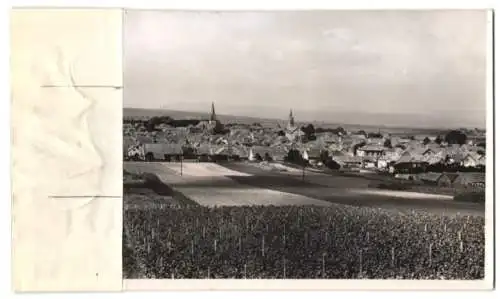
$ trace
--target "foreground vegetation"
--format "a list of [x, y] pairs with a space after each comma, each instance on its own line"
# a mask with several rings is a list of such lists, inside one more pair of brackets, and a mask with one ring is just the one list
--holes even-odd
[[182, 207], [163, 204], [148, 208], [136, 208], [129, 206], [124, 212], [124, 277], [129, 278], [332, 278], [340, 279], [363, 278], [448, 279], [482, 279], [484, 275], [484, 217], [460, 216], [449, 217], [417, 212], [402, 214], [386, 210], [338, 205], [331, 207], [259, 207], [206, 207], [187, 205]]

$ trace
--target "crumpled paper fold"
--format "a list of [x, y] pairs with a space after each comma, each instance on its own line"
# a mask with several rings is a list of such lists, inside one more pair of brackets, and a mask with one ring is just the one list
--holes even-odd
[[13, 223], [12, 228], [13, 288], [17, 291], [114, 291], [122, 289], [121, 241], [122, 231], [122, 140], [121, 136], [122, 108], [122, 11], [117, 9], [16, 9], [11, 12], [12, 158]]

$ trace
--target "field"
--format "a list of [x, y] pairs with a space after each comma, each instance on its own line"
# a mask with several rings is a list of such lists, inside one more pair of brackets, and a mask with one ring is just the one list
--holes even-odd
[[397, 214], [371, 208], [361, 208], [336, 205], [329, 207], [302, 206], [274, 207], [225, 207], [215, 208], [196, 206], [183, 208], [131, 209], [125, 211], [124, 242], [125, 278], [339, 278], [409, 278], [432, 279], [480, 279], [484, 277], [484, 217], [444, 217], [422, 213]]
[[128, 163], [125, 168], [132, 172], [139, 173], [149, 173], [154, 172], [162, 180], [166, 182], [171, 186], [200, 205], [211, 206], [235, 206], [258, 205], [318, 205], [323, 206], [330, 205], [330, 203], [312, 198], [303, 195], [256, 187], [238, 183], [237, 178], [250, 177], [251, 175], [241, 172], [233, 170], [211, 163], [183, 163], [182, 176], [180, 163]]
[[125, 209], [153, 209], [160, 208], [164, 205], [173, 206], [182, 206], [191, 205], [192, 201], [179, 192], [164, 184], [154, 173], [144, 173], [140, 175], [126, 171], [125, 170], [123, 175], [124, 185], [124, 205]]
[[306, 180], [301, 180], [301, 171], [276, 171], [243, 163], [219, 165], [210, 163], [184, 163], [181, 176], [179, 163], [124, 163], [124, 231], [123, 252], [124, 278], [379, 278], [452, 279], [480, 279], [484, 277], [484, 207], [440, 199], [402, 196], [378, 194], [366, 187], [368, 183], [364, 178], [328, 177], [322, 174], [307, 173]]
[[323, 201], [358, 206], [383, 208], [405, 212], [419, 210], [437, 214], [453, 215], [457, 213], [478, 216], [484, 215], [484, 205], [454, 201], [452, 196], [447, 195], [416, 192], [385, 190], [370, 187], [374, 183], [373, 179], [357, 176], [349, 176], [338, 174], [329, 174], [307, 171], [302, 181], [302, 171], [266, 171], [248, 163], [230, 163], [223, 166], [236, 171], [252, 174], [252, 176], [231, 177], [231, 179], [244, 185], [298, 194]]

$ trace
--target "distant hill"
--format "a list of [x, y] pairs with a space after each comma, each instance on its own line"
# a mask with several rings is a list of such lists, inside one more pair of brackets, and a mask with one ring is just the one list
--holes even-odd
[[[445, 129], [433, 128], [411, 128], [384, 126], [380, 126], [356, 124], [337, 124], [318, 121], [306, 122], [302, 122], [296, 119], [296, 123], [299, 125], [312, 124], [316, 127], [331, 128], [335, 128], [341, 126], [350, 131], [364, 130], [369, 132], [372, 131], [379, 131], [394, 134], [410, 134], [415, 135], [420, 134], [433, 135], [442, 134]], [[208, 113], [172, 110], [160, 109], [125, 108], [123, 110], [123, 119], [145, 119], [157, 116], [169, 116], [175, 119], [187, 118], [202, 119], [208, 119]], [[223, 123], [242, 123], [246, 124], [259, 123], [265, 127], [276, 127], [278, 123], [282, 126], [286, 125], [288, 119], [275, 119], [241, 116], [217, 114], [218, 119]]]

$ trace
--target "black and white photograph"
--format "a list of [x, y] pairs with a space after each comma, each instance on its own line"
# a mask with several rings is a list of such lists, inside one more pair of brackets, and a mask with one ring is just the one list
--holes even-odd
[[486, 167], [491, 158], [486, 152], [487, 80], [488, 10], [370, 10], [248, 11], [126, 10], [123, 16], [123, 279], [328, 279], [485, 280], [486, 206]]

